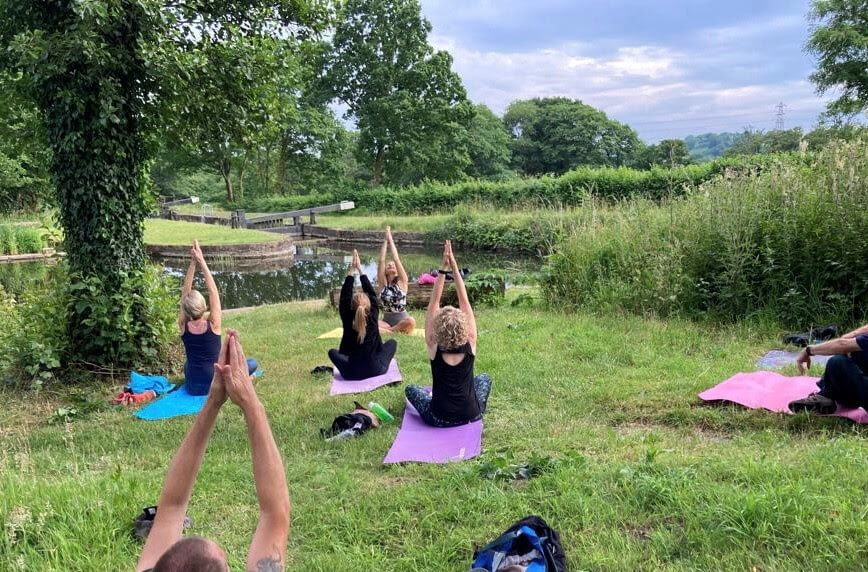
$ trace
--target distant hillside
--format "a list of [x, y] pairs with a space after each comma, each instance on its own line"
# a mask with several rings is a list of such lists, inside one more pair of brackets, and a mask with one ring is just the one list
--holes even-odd
[[695, 161], [704, 161], [713, 159], [721, 156], [743, 136], [743, 133], [728, 133], [707, 133], [699, 135], [686, 137], [684, 140], [691, 158]]

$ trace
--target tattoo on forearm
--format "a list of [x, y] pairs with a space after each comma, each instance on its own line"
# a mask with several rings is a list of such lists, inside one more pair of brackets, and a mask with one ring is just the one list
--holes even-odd
[[284, 568], [279, 551], [275, 556], [267, 556], [257, 561], [255, 572], [282, 572]]

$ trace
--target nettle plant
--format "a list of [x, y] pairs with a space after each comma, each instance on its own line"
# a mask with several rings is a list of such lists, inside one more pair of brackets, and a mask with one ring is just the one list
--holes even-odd
[[[147, 302], [146, 258], [143, 246], [143, 221], [148, 211], [149, 194], [147, 172], [161, 135], [179, 136], [183, 133], [219, 137], [203, 127], [209, 122], [250, 128], [245, 119], [257, 113], [262, 83], [256, 69], [244, 64], [252, 59], [241, 55], [273, 53], [275, 41], [291, 48], [321, 30], [328, 18], [327, 5], [317, 0], [49, 0], [38, 2], [0, 0], [0, 68], [22, 73], [24, 87], [40, 111], [51, 157], [50, 172], [54, 183], [72, 284], [82, 285], [72, 289], [68, 312], [70, 358], [108, 364], [135, 358], [137, 347], [147, 352], [157, 344], [160, 329], [147, 323], [154, 318]], [[130, 307], [112, 320], [101, 319], [105, 312], [94, 308], [94, 299], [114, 304], [127, 299]], [[102, 340], [106, 346], [93, 355], [93, 340]], [[129, 333], [125, 337], [112, 334], [114, 328]]]

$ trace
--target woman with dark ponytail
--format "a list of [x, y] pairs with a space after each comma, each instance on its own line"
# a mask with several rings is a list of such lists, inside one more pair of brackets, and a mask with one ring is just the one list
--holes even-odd
[[[358, 380], [380, 375], [386, 372], [397, 348], [397, 343], [394, 339], [383, 343], [380, 335], [378, 323], [379, 306], [376, 293], [362, 268], [358, 253], [354, 249], [353, 257], [340, 293], [339, 310], [343, 328], [343, 335], [339, 349], [331, 349], [327, 354], [344, 379]], [[363, 292], [354, 292], [355, 275], [359, 275]]]

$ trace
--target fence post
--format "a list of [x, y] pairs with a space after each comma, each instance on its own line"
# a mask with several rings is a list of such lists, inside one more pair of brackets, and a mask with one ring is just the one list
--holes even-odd
[[248, 224], [246, 220], [245, 210], [241, 209], [237, 209], [232, 213], [231, 220], [231, 228], [247, 228]]
[[316, 223], [316, 213], [313, 211], [311, 211], [310, 214], [310, 223], [311, 225], [315, 225]]

